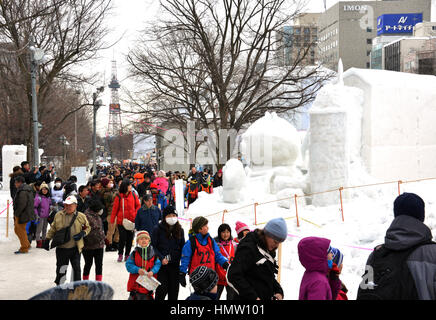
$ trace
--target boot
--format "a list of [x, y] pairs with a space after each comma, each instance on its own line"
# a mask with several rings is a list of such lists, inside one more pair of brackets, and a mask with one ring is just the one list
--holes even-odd
[[115, 242], [115, 240], [112, 244], [112, 248], [115, 248], [113, 249], [118, 250], [118, 242]]
[[118, 256], [117, 262], [122, 262], [123, 260], [123, 256], [124, 255], [120, 254]]
[[89, 280], [89, 275], [83, 275], [83, 280], [86, 281], [84, 280]]
[[125, 255], [124, 260], [124, 261], [128, 261], [127, 260], [129, 257], [129, 255]]
[[96, 275], [96, 281], [102, 281], [102, 275]]
[[37, 243], [36, 249], [37, 248], [42, 248], [42, 240], [38, 240]]

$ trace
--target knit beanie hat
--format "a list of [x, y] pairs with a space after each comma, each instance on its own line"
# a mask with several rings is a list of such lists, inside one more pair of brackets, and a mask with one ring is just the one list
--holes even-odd
[[330, 246], [328, 252], [329, 253], [331, 252], [333, 255], [333, 260], [332, 258], [333, 263], [335, 263], [338, 267], [342, 264], [343, 260], [343, 255], [338, 248], [334, 248]]
[[149, 233], [146, 231], [145, 230], [137, 232], [136, 237], [136, 242], [141, 238], [148, 238], [150, 242], [151, 239]]
[[287, 236], [287, 226], [285, 220], [282, 218], [277, 218], [269, 221], [264, 228], [264, 233], [271, 238], [272, 238], [277, 241], [282, 242], [286, 240]]
[[164, 220], [166, 216], [170, 214], [176, 214], [174, 215], [178, 216], [176, 209], [172, 206], [171, 205], [166, 207], [165, 207], [162, 213], [162, 214]]
[[244, 223], [239, 221], [237, 221], [236, 224], [236, 233], [238, 234], [243, 231], [246, 230], [250, 231], [249, 227]]
[[192, 230], [194, 233], [198, 233], [200, 229], [204, 227], [204, 226], [208, 224], [208, 220], [205, 218], [201, 216], [194, 218], [194, 219], [192, 223]]
[[40, 186], [40, 190], [43, 190], [41, 189], [45, 188], [50, 191], [50, 189], [48, 185], [44, 182], [42, 182]]
[[425, 216], [425, 204], [421, 197], [413, 193], [403, 193], [396, 198], [394, 202], [394, 216], [396, 217], [401, 215], [405, 215], [410, 216], [424, 222]]
[[196, 292], [202, 294], [209, 293], [216, 285], [218, 282], [218, 276], [216, 272], [212, 269], [208, 268], [205, 266], [198, 266], [190, 275], [190, 282]]

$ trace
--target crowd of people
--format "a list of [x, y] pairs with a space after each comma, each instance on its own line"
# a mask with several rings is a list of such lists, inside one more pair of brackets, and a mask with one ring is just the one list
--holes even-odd
[[[21, 245], [16, 254], [28, 253], [34, 238], [37, 247], [48, 250], [56, 248], [56, 286], [64, 282], [68, 264], [72, 265], [74, 281], [89, 280], [92, 266], [95, 270], [95, 281], [103, 281], [103, 257], [106, 252], [117, 251], [117, 262], [124, 263], [129, 276], [127, 287], [130, 300], [179, 300], [179, 286], [186, 287], [188, 278], [194, 291], [187, 300], [219, 300], [225, 289], [227, 300], [283, 300], [286, 294], [276, 278], [279, 267], [276, 260], [277, 248], [288, 238], [287, 225], [283, 218], [272, 219], [261, 229], [250, 230], [246, 223], [238, 221], [233, 228], [225, 222], [219, 226], [214, 237], [209, 233], [209, 221], [201, 215], [192, 221], [187, 240], [175, 207], [174, 181], [183, 179], [187, 206], [196, 200], [200, 191], [209, 192], [222, 185], [222, 171], [218, 171], [214, 177], [209, 170], [200, 171], [193, 167], [189, 173], [159, 171], [150, 167], [122, 167], [100, 168], [86, 185], [77, 186], [77, 178], [72, 176], [66, 181], [52, 175], [52, 168], [30, 171], [27, 163], [23, 163], [11, 174], [15, 229]], [[436, 247], [432, 241], [431, 231], [424, 223], [425, 213], [423, 200], [417, 194], [403, 193], [394, 202], [394, 221], [387, 232], [385, 244], [378, 246], [368, 259], [365, 273], [357, 295], [357, 299], [436, 299], [436, 287], [433, 280], [436, 275]], [[305, 237], [298, 244], [298, 259], [306, 270], [300, 284], [299, 300], [347, 300], [347, 287], [340, 279], [343, 268], [344, 256], [339, 249], [331, 247], [329, 238]], [[155, 278], [160, 284], [154, 291], [142, 284], [145, 279]], [[79, 267], [82, 254], [85, 262], [83, 270]], [[234, 229], [236, 237], [231, 236]], [[50, 187], [53, 178], [54, 186]]]

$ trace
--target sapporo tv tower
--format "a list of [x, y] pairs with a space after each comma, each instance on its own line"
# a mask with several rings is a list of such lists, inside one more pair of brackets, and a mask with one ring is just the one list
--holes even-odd
[[116, 61], [112, 61], [112, 66], [111, 81], [108, 86], [111, 90], [111, 98], [109, 106], [109, 121], [107, 135], [108, 137], [121, 136], [123, 133], [121, 118], [121, 111], [120, 106], [118, 89], [120, 89], [120, 85], [117, 76], [117, 66]]

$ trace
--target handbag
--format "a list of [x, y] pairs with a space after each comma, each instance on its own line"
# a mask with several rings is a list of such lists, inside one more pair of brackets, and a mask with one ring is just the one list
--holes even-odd
[[71, 231], [70, 233], [71, 227], [77, 218], [77, 214], [75, 214], [69, 226], [61, 229], [57, 231], [53, 237], [51, 244], [51, 248], [55, 248], [57, 246], [62, 245], [70, 241], [71, 237]]
[[124, 198], [122, 198], [122, 205], [123, 217], [122, 224], [125, 229], [129, 231], [133, 231], [135, 227], [135, 224], [129, 220], [124, 218]]

